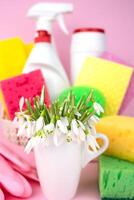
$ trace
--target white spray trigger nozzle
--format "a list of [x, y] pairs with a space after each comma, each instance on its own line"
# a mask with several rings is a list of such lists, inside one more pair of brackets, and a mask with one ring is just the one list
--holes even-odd
[[64, 18], [62, 14], [61, 14], [57, 16], [57, 20], [59, 24], [60, 27], [65, 34], [69, 34], [69, 32], [66, 26], [65, 27]]
[[28, 12], [28, 16], [33, 19], [37, 20], [37, 23], [36, 30], [46, 30], [50, 32], [51, 34], [51, 30], [52, 22], [56, 20], [58, 21], [60, 27], [65, 34], [68, 34], [69, 32], [66, 27], [64, 21], [64, 14], [71, 13], [73, 10], [73, 5], [70, 3], [40, 3], [33, 5], [29, 10]]

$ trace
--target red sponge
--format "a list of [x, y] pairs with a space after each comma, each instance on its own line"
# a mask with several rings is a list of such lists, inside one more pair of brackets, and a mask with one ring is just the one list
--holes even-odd
[[27, 74], [25, 74], [8, 79], [0, 82], [1, 91], [0, 100], [1, 100], [9, 118], [12, 119], [14, 118], [15, 114], [15, 112], [19, 111], [19, 101], [22, 96], [26, 98], [31, 98], [39, 94], [40, 96], [43, 85], [45, 86], [45, 103], [48, 107], [50, 103], [50, 100], [45, 82], [45, 81], [42, 74], [40, 70], [36, 70]]

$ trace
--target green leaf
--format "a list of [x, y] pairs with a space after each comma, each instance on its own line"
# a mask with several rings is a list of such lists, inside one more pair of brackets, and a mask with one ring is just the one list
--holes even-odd
[[27, 108], [30, 114], [33, 114], [34, 112], [34, 111], [29, 100], [27, 99], [25, 100]]
[[91, 100], [92, 102], [92, 98], [94, 93], [93, 94], [94, 90], [92, 88], [91, 91], [90, 90], [88, 97], [87, 95], [86, 104], [88, 104]]
[[80, 110], [82, 107], [85, 101], [85, 95], [83, 95], [79, 101], [77, 105], [77, 109]]
[[39, 106], [37, 102], [36, 98], [34, 98], [34, 106], [36, 111], [38, 115], [40, 115], [40, 111]]

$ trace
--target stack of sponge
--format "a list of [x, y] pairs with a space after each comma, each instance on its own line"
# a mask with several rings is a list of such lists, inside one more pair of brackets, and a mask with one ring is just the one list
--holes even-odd
[[[27, 74], [22, 74], [24, 65], [25, 65], [26, 60], [33, 46], [33, 44], [25, 44], [20, 38], [16, 37], [16, 38], [7, 39], [7, 40], [0, 41], [0, 103], [2, 103], [2, 105], [4, 112], [4, 117], [10, 120], [13, 120], [17, 111], [19, 111], [19, 102], [21, 97], [27, 98], [32, 102], [34, 96], [42, 94], [41, 93], [41, 91], [44, 84], [45, 87], [45, 102], [44, 102], [48, 107], [50, 103], [50, 101], [49, 96], [45, 82], [44, 78], [40, 70], [37, 70]], [[16, 138], [12, 141], [18, 142], [16, 143], [21, 145], [25, 140], [26, 142], [26, 138], [16, 137], [15, 132], [13, 136], [13, 132], [8, 131], [8, 138]], [[24, 102], [24, 106], [25, 108], [25, 104]]]
[[105, 117], [101, 119], [99, 123], [96, 126], [97, 131], [103, 133], [108, 136], [110, 143], [109, 147], [104, 155], [101, 156], [100, 159], [99, 167], [100, 171], [99, 183], [101, 198], [107, 200], [111, 200], [116, 199], [114, 200], [129, 199], [134, 199], [134, 118], [130, 117], [120, 116], [108, 116], [110, 117]]
[[15, 114], [19, 109], [19, 101], [22, 96], [26, 98], [31, 98], [37, 95], [40, 95], [43, 84], [44, 85], [46, 94], [45, 102], [47, 106], [49, 105], [50, 101], [49, 102], [49, 97], [44, 78], [40, 70], [37, 70], [27, 74], [22, 74], [24, 65], [25, 65], [26, 60], [33, 46], [33, 44], [25, 44], [20, 38], [16, 37], [16, 38], [7, 39], [7, 40], [0, 41], [0, 102], [2, 103], [5, 113], [5, 117], [12, 120], [14, 118]]

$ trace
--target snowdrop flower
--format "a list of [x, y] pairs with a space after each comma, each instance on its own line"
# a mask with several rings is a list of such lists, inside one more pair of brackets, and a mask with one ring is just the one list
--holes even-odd
[[30, 116], [26, 114], [25, 113], [23, 110], [23, 108], [25, 101], [24, 97], [21, 97], [19, 102], [19, 106], [20, 112], [17, 112], [16, 116], [13, 121], [16, 123], [18, 121], [19, 121], [20, 118], [25, 118], [23, 119], [29, 120]]
[[74, 135], [78, 136], [79, 132], [79, 130], [77, 122], [74, 118], [71, 123], [71, 130], [74, 134]]
[[34, 138], [31, 138], [28, 142], [25, 148], [25, 152], [28, 153], [30, 153], [31, 149], [32, 150], [34, 146]]
[[30, 138], [34, 135], [35, 131], [35, 122], [31, 121], [27, 121], [23, 122], [23, 124], [20, 124], [19, 127], [18, 131], [17, 136], [27, 136], [25, 137]]
[[93, 123], [91, 122], [96, 123], [100, 120], [99, 117], [98, 117], [95, 115], [94, 115], [90, 117], [89, 122], [89, 123]]
[[[57, 146], [65, 142], [69, 142], [73, 141], [81, 143], [84, 142], [88, 147], [90, 146], [93, 151], [97, 151], [98, 145], [96, 141], [96, 132], [94, 124], [98, 122], [99, 118], [95, 115], [93, 115], [92, 110], [89, 110], [88, 101], [92, 103], [93, 111], [99, 115], [104, 111], [100, 104], [96, 102], [93, 102], [93, 96], [92, 98], [93, 92], [86, 100], [87, 104], [84, 104], [84, 95], [79, 103], [79, 107], [74, 105], [75, 95], [70, 93], [69, 97], [65, 99], [63, 103], [56, 101], [48, 108], [44, 106], [45, 92], [45, 88], [43, 85], [41, 96], [36, 98], [32, 98], [33, 102], [27, 101], [26, 108], [25, 110], [24, 107], [25, 101], [24, 97], [21, 98], [19, 104], [20, 112], [16, 113], [16, 117], [13, 122], [19, 125], [15, 126], [19, 129], [18, 134], [19, 136], [23, 135], [26, 136], [29, 140], [26, 147], [25, 152], [29, 152], [37, 145], [43, 144], [43, 145], [47, 146], [52, 144]], [[44, 117], [39, 113], [43, 113], [47, 117]], [[40, 117], [38, 117], [38, 112]], [[74, 119], [71, 117], [74, 116]], [[32, 113], [31, 111], [32, 108]]]
[[75, 115], [79, 117], [82, 115], [78, 112], [76, 112]]
[[35, 132], [37, 132], [41, 130], [42, 128], [43, 130], [44, 123], [44, 119], [41, 115], [37, 120], [36, 123]]
[[22, 126], [20, 123], [18, 130], [17, 136], [26, 136], [26, 130], [28, 122], [26, 121], [24, 122], [23, 122]]
[[20, 117], [14, 117], [13, 122], [14, 124], [19, 126], [23, 125], [24, 121], [25, 122], [27, 121], [23, 118], [25, 117], [20, 116], [22, 117], [18, 116]]
[[94, 101], [93, 106], [97, 114], [100, 115], [101, 112], [104, 113], [104, 110], [100, 104], [96, 102], [95, 103]]
[[84, 125], [81, 121], [77, 120], [78, 123], [83, 130], [85, 130], [85, 126]]
[[54, 131], [54, 125], [55, 124], [51, 123], [46, 125], [43, 127], [44, 132], [49, 132], [49, 133]]
[[34, 137], [32, 137], [28, 142], [25, 148], [25, 152], [30, 153], [30, 152], [34, 147], [39, 145], [40, 144], [44, 142], [44, 139], [38, 136]]
[[67, 123], [66, 119], [62, 118], [59, 120], [58, 119], [56, 124], [59, 129], [62, 133], [67, 134], [68, 131], [67, 127]]
[[28, 121], [27, 124], [26, 133], [27, 131], [27, 137], [30, 138], [35, 134], [35, 129], [36, 125], [35, 121]]
[[61, 120], [65, 126], [68, 126], [69, 124], [67, 117], [61, 117]]
[[85, 127], [83, 123], [81, 121], [73, 119], [71, 125], [71, 129], [75, 136], [77, 136], [77, 140], [78, 142], [83, 141], [85, 141], [85, 132], [84, 134]]
[[24, 105], [25, 100], [24, 97], [21, 97], [19, 103], [19, 107], [21, 113]]
[[[19, 118], [19, 119], [16, 117], [15, 116], [12, 122], [13, 124], [16, 128], [17, 129], [19, 130], [22, 126], [25, 121], [23, 118]], [[18, 135], [18, 130], [17, 133]]]

